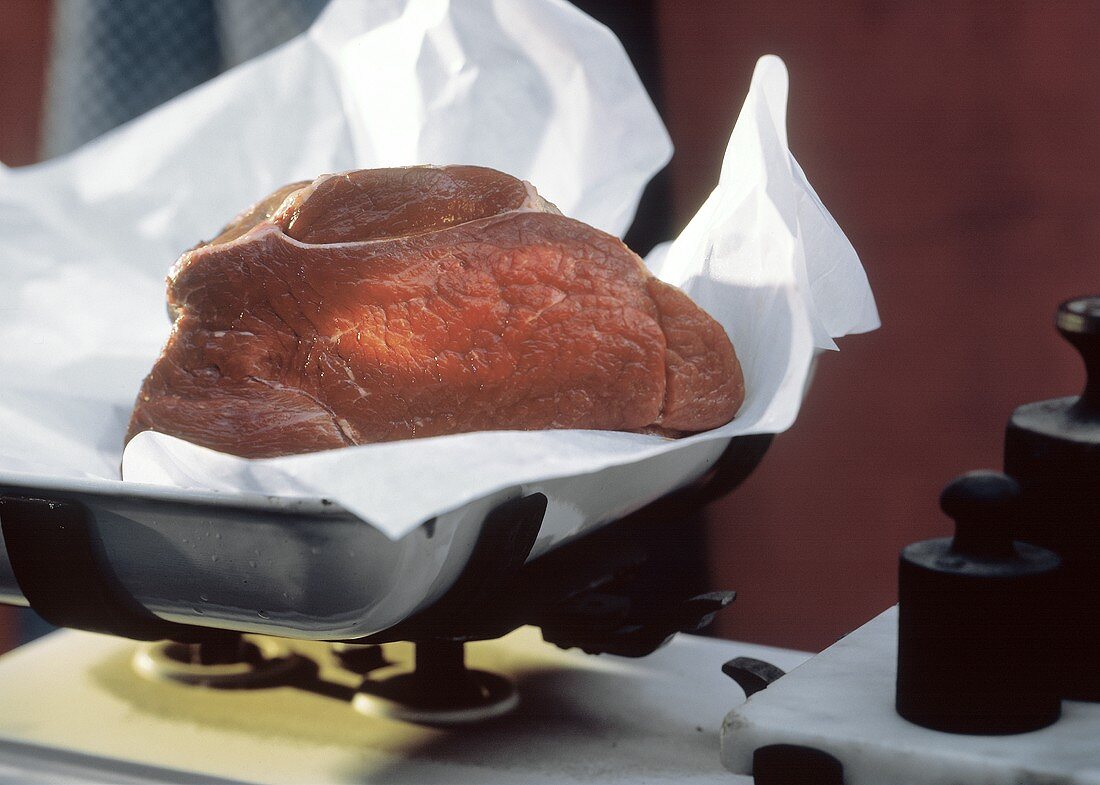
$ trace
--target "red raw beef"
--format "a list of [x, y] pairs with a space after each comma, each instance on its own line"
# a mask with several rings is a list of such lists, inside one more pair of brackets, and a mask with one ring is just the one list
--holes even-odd
[[743, 401], [743, 377], [725, 330], [679, 290], [652, 278], [637, 255], [614, 237], [561, 214], [524, 182], [486, 167], [450, 166], [361, 170], [286, 186], [242, 214], [213, 240], [184, 254], [169, 273], [168, 303], [176, 322], [166, 347], [141, 388], [127, 437], [151, 429], [245, 458], [272, 457], [382, 441], [482, 430], [572, 428], [654, 431], [671, 435], [710, 429], [730, 421]]

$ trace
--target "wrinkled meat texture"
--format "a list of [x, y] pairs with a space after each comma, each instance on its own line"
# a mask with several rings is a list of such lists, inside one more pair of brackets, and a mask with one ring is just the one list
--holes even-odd
[[741, 369], [724, 329], [680, 291], [651, 277], [639, 258], [614, 237], [561, 215], [526, 183], [488, 168], [453, 166], [358, 171], [286, 186], [245, 212], [211, 241], [184, 254], [169, 275], [168, 300], [175, 324], [167, 346], [142, 386], [127, 437], [151, 429], [244, 457], [272, 457], [374, 442], [481, 430], [575, 428], [686, 433], [721, 426], [734, 416], [744, 397]]

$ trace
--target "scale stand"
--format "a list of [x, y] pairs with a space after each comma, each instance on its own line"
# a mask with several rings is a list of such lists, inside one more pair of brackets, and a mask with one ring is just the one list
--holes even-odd
[[233, 644], [187, 644], [165, 641], [141, 645], [133, 657], [133, 667], [141, 676], [154, 681], [168, 681], [217, 689], [261, 689], [280, 685], [311, 690], [350, 702], [353, 708], [362, 714], [430, 725], [455, 725], [481, 721], [507, 713], [518, 705], [518, 694], [513, 683], [500, 675], [466, 668], [464, 642], [424, 642], [416, 645], [412, 663], [395, 663], [386, 659], [382, 646], [334, 644], [334, 657], [346, 671], [359, 674], [363, 680], [357, 690], [342, 690], [334, 683], [323, 689], [317, 677], [317, 664], [287, 648], [279, 639], [263, 637], [238, 638]]
[[[147, 641], [167, 641], [141, 647], [133, 665], [146, 678], [223, 689], [292, 686], [349, 702], [358, 712], [430, 725], [449, 725], [490, 719], [514, 709], [519, 699], [513, 683], [498, 675], [465, 667], [464, 643], [499, 638], [527, 624], [539, 627], [545, 640], [562, 648], [639, 658], [652, 653], [679, 632], [697, 632], [735, 598], [732, 591], [706, 592], [697, 563], [685, 564], [674, 543], [701, 520], [701, 508], [737, 487], [761, 460], [772, 439], [767, 434], [734, 438], [710, 473], [692, 485], [533, 560], [529, 559], [543, 522], [548, 499], [538, 492], [506, 501], [487, 514], [464, 569], [447, 591], [432, 604], [390, 628], [363, 638], [335, 642], [332, 652], [347, 679], [338, 684], [317, 678], [317, 664], [277, 639], [242, 637], [237, 632], [163, 621], [128, 595], [97, 551], [90, 512], [78, 502], [14, 495], [0, 497], [4, 538], [15, 575], [30, 605], [53, 624]], [[387, 662], [378, 644], [408, 642], [416, 646], [412, 664]]]
[[201, 643], [183, 643], [172, 641], [148, 643], [138, 648], [133, 659], [133, 667], [142, 676], [151, 680], [173, 681], [184, 684], [222, 689], [251, 689], [291, 683], [307, 663], [304, 658], [294, 653], [274, 638], [246, 639], [239, 637]]
[[321, 662], [296, 652], [277, 638], [249, 636], [228, 644], [189, 644], [167, 641], [143, 644], [134, 654], [133, 667], [143, 678], [222, 690], [242, 690], [289, 687], [322, 694], [350, 704], [358, 713], [427, 725], [445, 726], [478, 722], [507, 713], [518, 705], [518, 692], [511, 681], [497, 674], [466, 668], [463, 642], [425, 642], [416, 644], [412, 661], [395, 662], [386, 658], [382, 645], [333, 645], [332, 654], [343, 670], [360, 676], [362, 681], [355, 690], [319, 676]]
[[514, 683], [504, 677], [484, 671], [468, 669], [465, 664], [464, 644], [460, 642], [426, 642], [416, 644], [413, 670], [382, 678], [366, 678], [352, 699], [352, 706], [361, 713], [429, 725], [450, 725], [481, 721], [506, 714], [518, 705], [519, 699]]

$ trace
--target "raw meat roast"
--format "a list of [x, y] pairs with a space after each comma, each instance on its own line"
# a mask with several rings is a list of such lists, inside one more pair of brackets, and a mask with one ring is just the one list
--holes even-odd
[[166, 347], [141, 388], [127, 437], [151, 429], [241, 457], [270, 457], [375, 442], [480, 430], [574, 428], [654, 431], [670, 435], [706, 430], [729, 422], [743, 401], [743, 380], [738, 360], [723, 328], [680, 291], [653, 278], [636, 255], [614, 237], [562, 215], [524, 182], [486, 167], [452, 166], [361, 170], [285, 186], [240, 216], [214, 239], [182, 255], [169, 274], [168, 304], [175, 323]]

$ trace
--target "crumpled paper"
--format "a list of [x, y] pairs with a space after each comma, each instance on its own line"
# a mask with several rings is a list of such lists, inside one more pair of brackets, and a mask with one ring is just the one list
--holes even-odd
[[241, 493], [330, 498], [396, 540], [429, 518], [505, 488], [591, 475], [625, 465], [673, 467], [672, 454], [705, 440], [785, 430], [797, 416], [815, 350], [834, 348], [833, 338], [878, 327], [874, 302], [858, 257], [788, 151], [785, 127], [787, 72], [778, 57], [762, 58], [730, 140], [718, 186], [679, 238], [646, 260], [659, 277], [682, 288], [727, 328], [745, 370], [747, 398], [738, 418], [722, 428], [676, 441], [636, 434], [592, 431], [485, 432], [380, 444], [267, 460], [242, 460], [156, 433], [141, 434], [122, 452], [122, 441], [136, 392], [168, 335], [163, 276], [177, 256], [252, 202], [284, 183], [353, 168], [431, 163], [470, 163], [491, 166], [528, 180], [566, 214], [619, 235], [629, 226], [645, 183], [671, 157], [669, 138], [621, 46], [607, 29], [559, 0], [335, 0], [307, 33], [60, 159], [18, 170], [0, 169], [0, 484], [64, 479], [123, 492], [134, 482]]

